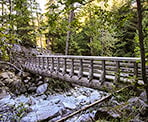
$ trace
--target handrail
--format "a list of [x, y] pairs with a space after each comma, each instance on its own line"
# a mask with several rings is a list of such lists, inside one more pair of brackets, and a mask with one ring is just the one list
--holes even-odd
[[52, 58], [50, 57], [57, 58], [62, 58], [77, 59], [82, 59], [97, 60], [103, 60], [118, 61], [140, 61], [141, 59], [142, 58], [128, 57], [114, 57], [100, 56], [81, 56], [67, 55], [37, 55], [37, 57], [45, 57]]

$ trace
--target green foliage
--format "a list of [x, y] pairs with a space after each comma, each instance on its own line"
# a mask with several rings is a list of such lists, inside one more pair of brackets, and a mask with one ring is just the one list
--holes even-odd
[[26, 114], [28, 109], [27, 105], [23, 104], [25, 103], [20, 103], [19, 105], [15, 106], [13, 106], [13, 118], [11, 118], [15, 121], [20, 121], [22, 117]]

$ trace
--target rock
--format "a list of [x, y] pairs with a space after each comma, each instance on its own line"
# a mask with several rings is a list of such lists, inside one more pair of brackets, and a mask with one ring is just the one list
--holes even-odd
[[110, 109], [112, 108], [105, 107], [101, 107], [103, 108], [99, 108], [96, 113], [95, 116], [95, 118], [96, 120], [101, 119], [105, 119], [106, 121], [106, 117], [108, 119], [116, 119], [114, 118], [118, 119], [116, 118], [121, 118], [121, 114], [120, 116], [121, 113], [115, 110]]
[[63, 104], [65, 108], [70, 109], [76, 109], [76, 105], [72, 103], [61, 102], [63, 103], [61, 104]]
[[26, 89], [24, 84], [23, 83], [22, 81], [21, 83], [21, 78], [16, 76], [15, 75], [13, 72], [3, 72], [0, 74], [0, 78], [4, 84], [8, 87], [10, 91], [16, 94], [18, 94], [26, 92]]
[[130, 120], [130, 122], [145, 122], [143, 121], [138, 118], [133, 118], [135, 119]]
[[30, 86], [28, 89], [29, 92], [35, 92], [37, 89], [38, 88], [34, 86]]
[[94, 122], [94, 115], [89, 113], [85, 114], [84, 114], [79, 117], [76, 121], [79, 122]]
[[31, 112], [26, 115], [28, 116], [23, 117], [21, 120], [21, 122], [35, 122], [47, 119], [52, 119], [52, 118], [57, 116], [61, 113], [59, 113], [61, 109], [61, 108], [54, 105], [49, 107], [47, 106], [43, 106], [45, 107], [41, 106], [43, 107], [38, 106], [38, 110], [36, 111]]
[[11, 99], [11, 95], [8, 95], [4, 97], [4, 98], [0, 100], [0, 104], [1, 106], [5, 105], [12, 106], [16, 104], [15, 100]]
[[28, 103], [31, 105], [37, 104], [38, 102], [34, 97], [30, 96]]
[[78, 100], [77, 105], [81, 105], [85, 104], [89, 102], [89, 98], [85, 97], [87, 96], [81, 95], [78, 97], [77, 98], [77, 102]]
[[22, 103], [24, 104], [28, 103], [30, 99], [23, 95], [20, 96], [15, 99], [15, 101], [19, 101], [17, 102]]
[[8, 89], [9, 88], [7, 88], [3, 86], [4, 87], [0, 87], [0, 99], [2, 99], [6, 97], [8, 94], [9, 96]]
[[61, 101], [61, 100], [57, 98], [55, 99], [50, 100], [52, 103], [57, 104]]
[[126, 106], [126, 110], [127, 109], [131, 111], [132, 111], [132, 108], [135, 107], [137, 108], [137, 112], [138, 111], [142, 114], [144, 114], [146, 110], [148, 107], [148, 105], [138, 97], [134, 97], [132, 98], [131, 98], [128, 100], [129, 104], [130, 105]]
[[41, 81], [38, 81], [37, 85], [40, 85], [44, 83], [44, 82], [40, 80]]
[[115, 87], [114, 83], [110, 82], [104, 82], [102, 87], [106, 88], [107, 89], [112, 90], [114, 87], [115, 89]]
[[100, 99], [101, 97], [100, 93], [97, 91], [93, 91], [90, 96], [89, 98], [91, 103], [92, 102], [93, 102]]
[[147, 102], [147, 98], [146, 93], [145, 91], [141, 93], [139, 97], [139, 98], [145, 102]]
[[44, 94], [35, 98], [39, 100], [41, 100], [39, 99], [46, 100], [48, 96]]
[[48, 83], [45, 83], [41, 85], [37, 88], [36, 93], [38, 94], [42, 94], [46, 91], [48, 87]]

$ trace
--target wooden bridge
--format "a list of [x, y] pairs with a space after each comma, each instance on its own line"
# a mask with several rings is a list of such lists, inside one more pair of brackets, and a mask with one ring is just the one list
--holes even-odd
[[[67, 55], [69, 56], [61, 55], [36, 55], [38, 56], [30, 57], [25, 61], [24, 67], [25, 69], [30, 71], [44, 76], [48, 76], [53, 78], [57, 78], [74, 83], [85, 86], [99, 89], [101, 84], [105, 81], [121, 82], [125, 82], [142, 81], [141, 74], [141, 67], [140, 58], [120, 57], [109, 57], [89, 56], [73, 56]], [[148, 66], [146, 69], [147, 75], [148, 78]]]

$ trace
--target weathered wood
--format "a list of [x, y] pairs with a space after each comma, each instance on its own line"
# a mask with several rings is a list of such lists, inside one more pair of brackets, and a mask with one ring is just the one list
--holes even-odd
[[56, 57], [62, 58], [73, 59], [71, 58], [75, 59], [79, 59], [94, 60], [98, 60], [103, 61], [101, 60], [115, 61], [128, 61], [132, 62], [133, 61], [134, 62], [139, 60], [140, 62], [140, 58], [136, 58], [126, 57], [110, 57], [96, 56], [79, 56], [65, 55], [37, 55], [37, 57], [47, 57], [52, 58], [50, 57], [58, 58]]
[[83, 61], [84, 60], [80, 59], [80, 64], [78, 78], [79, 76], [79, 79], [83, 77]]
[[94, 74], [93, 69], [93, 60], [90, 60], [90, 66], [89, 69], [90, 67], [89, 73], [89, 75], [88, 78], [90, 82], [93, 78], [93, 72]]
[[105, 61], [104, 59], [102, 62], [102, 71], [100, 79], [102, 83], [105, 81], [106, 77], [105, 78], [106, 74]]
[[119, 82], [120, 80], [120, 62], [118, 61], [116, 61], [116, 69], [115, 78], [115, 82]]
[[63, 71], [62, 72], [64, 76], [66, 73], [66, 66], [67, 68], [66, 63], [66, 58], [64, 58], [63, 65]]
[[134, 64], [134, 72], [135, 80], [139, 80], [137, 79], [138, 77], [138, 63], [136, 61]]
[[74, 59], [71, 59], [71, 67], [70, 76], [72, 77], [74, 74]]
[[60, 58], [57, 58], [57, 64], [56, 73], [58, 74], [60, 71]]
[[54, 58], [52, 56], [51, 61], [51, 65], [50, 72], [53, 72], [54, 70]]
[[[108, 57], [88, 56], [61, 56], [49, 55], [51, 56], [45, 55], [40, 55], [36, 57], [31, 57], [34, 59], [28, 59], [27, 64], [25, 61], [25, 67], [27, 67], [31, 70], [35, 70], [38, 72], [43, 74], [42, 68], [47, 70], [44, 71], [50, 71], [51, 73], [51, 74], [47, 74], [50, 76], [53, 73], [52, 72], [56, 73], [57, 75], [62, 73], [64, 75], [68, 75], [72, 78], [75, 74], [78, 78], [77, 80], [80, 81], [80, 79], [87, 79], [87, 81], [96, 80], [98, 82], [102, 81], [103, 82], [108, 79], [111, 80], [119, 81], [120, 80], [127, 81], [131, 80], [129, 78], [136, 76], [140, 81], [141, 77], [141, 71], [139, 63], [136, 62], [139, 61], [139, 58], [121, 57]], [[45, 60], [46, 58], [46, 62]]]

